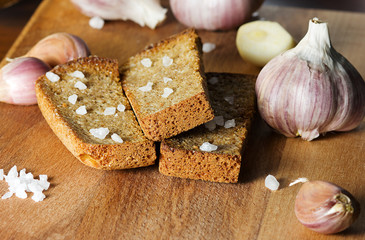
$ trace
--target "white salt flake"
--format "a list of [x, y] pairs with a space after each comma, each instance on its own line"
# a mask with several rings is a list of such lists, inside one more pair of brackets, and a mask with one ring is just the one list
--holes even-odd
[[123, 143], [123, 141], [121, 137], [117, 134], [115, 133], [114, 132], [111, 136], [112, 140], [114, 140], [114, 141], [119, 143]]
[[167, 56], [165, 56], [162, 58], [163, 66], [167, 67], [171, 65], [173, 63], [173, 59]]
[[105, 139], [106, 135], [110, 134], [109, 133], [109, 130], [110, 129], [101, 127], [99, 128], [90, 129], [89, 132], [95, 137], [101, 139]]
[[13, 194], [14, 193], [10, 191], [6, 193], [2, 196], [2, 199], [6, 199], [10, 198]]
[[74, 105], [76, 103], [78, 96], [79, 95], [74, 94], [70, 96], [69, 95], [68, 100], [69, 102]]
[[168, 77], [163, 77], [163, 79], [164, 83], [168, 83], [168, 82], [172, 81], [172, 79]]
[[43, 174], [44, 175], [39, 175], [39, 180], [42, 181], [47, 181], [48, 180], [48, 176]]
[[213, 144], [208, 143], [210, 142], [205, 142], [200, 146], [200, 150], [203, 151], [209, 152], [214, 151], [218, 149], [218, 146], [217, 146]]
[[33, 182], [29, 184], [29, 190], [34, 193], [35, 192], [41, 192], [43, 189], [42, 185], [41, 187], [39, 183], [40, 182], [34, 181]]
[[52, 72], [48, 72], [47, 71], [46, 76], [51, 82], [56, 82], [60, 80], [60, 77], [56, 74]]
[[41, 192], [35, 192], [33, 196], [32, 195], [32, 199], [36, 202], [43, 201], [46, 196]]
[[124, 112], [126, 108], [125, 105], [121, 104], [120, 104], [117, 106], [117, 110], [121, 112]]
[[23, 199], [26, 199], [27, 197], [27, 192], [26, 194], [25, 189], [17, 189], [15, 193], [16, 197]]
[[216, 129], [216, 121], [215, 123], [214, 119], [208, 122], [204, 123], [204, 126], [210, 131], [212, 131]]
[[17, 167], [15, 164], [9, 171], [7, 177], [11, 178], [15, 178], [18, 177]]
[[289, 186], [292, 186], [298, 183], [302, 183], [310, 181], [306, 178], [299, 178], [289, 184]]
[[4, 178], [4, 170], [2, 169], [0, 169], [0, 180], [3, 180]]
[[104, 110], [103, 114], [106, 115], [111, 115], [115, 114], [116, 110], [116, 108], [114, 107], [108, 107]]
[[236, 126], [235, 121], [235, 119], [230, 119], [232, 120], [227, 120], [224, 125], [225, 128], [231, 128]]
[[79, 81], [77, 81], [74, 86], [76, 88], [80, 89], [81, 90], [85, 90], [87, 87], [83, 82]]
[[225, 122], [224, 121], [224, 117], [222, 116], [215, 116], [214, 119], [213, 119], [218, 126], [224, 126]]
[[85, 115], [87, 113], [86, 106], [80, 106], [77, 110], [76, 108], [76, 113], [80, 115]]
[[92, 28], [97, 29], [102, 29], [104, 25], [104, 23], [105, 23], [103, 19], [98, 16], [94, 16], [96, 17], [92, 17], [89, 21], [89, 24]]
[[145, 92], [153, 90], [152, 89], [153, 83], [152, 82], [148, 82], [145, 86], [139, 88], [139, 90]]
[[232, 96], [227, 96], [223, 98], [225, 99], [224, 100], [228, 102], [229, 104], [233, 105], [234, 103], [234, 97]]
[[211, 84], [214, 85], [218, 83], [219, 79], [216, 77], [212, 77], [207, 81]]
[[76, 78], [81, 78], [81, 79], [85, 77], [85, 76], [81, 71], [77, 70], [71, 73], [69, 73], [70, 76]]
[[216, 47], [217, 46], [213, 43], [207, 42], [208, 43], [204, 43], [202, 47], [202, 51], [206, 53], [213, 51]]
[[147, 58], [145, 58], [140, 61], [143, 66], [147, 67], [151, 67], [152, 66], [152, 62], [151, 59]]
[[269, 174], [265, 179], [265, 187], [269, 188], [269, 189], [274, 191], [278, 189], [280, 184], [279, 183], [276, 178], [272, 175]]
[[173, 89], [169, 88], [164, 88], [164, 92], [161, 96], [161, 97], [166, 98], [172, 93], [174, 92]]
[[41, 179], [38, 183], [40, 187], [41, 186], [43, 190], [48, 190], [49, 186], [50, 186], [50, 182], [46, 181], [41, 181]]

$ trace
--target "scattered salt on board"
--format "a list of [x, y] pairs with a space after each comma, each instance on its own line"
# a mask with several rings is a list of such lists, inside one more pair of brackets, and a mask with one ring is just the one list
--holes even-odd
[[[18, 175], [17, 167], [14, 166], [9, 170], [8, 175], [4, 175], [3, 169], [0, 169], [0, 174], [1, 176], [1, 172], [5, 178], [5, 180], [9, 186], [9, 191], [5, 193], [2, 197], [2, 199], [6, 199], [12, 197], [15, 193], [15, 196], [19, 198], [24, 199], [28, 197], [27, 192], [32, 192], [33, 194], [32, 199], [37, 202], [43, 201], [46, 196], [42, 192], [48, 189], [51, 183], [47, 181], [47, 175], [39, 175], [39, 180], [33, 178], [33, 173], [26, 173], [26, 169], [21, 169]], [[0, 181], [4, 179], [0, 176]]]
[[279, 183], [276, 178], [272, 175], [269, 174], [265, 179], [265, 187], [269, 188], [269, 189], [274, 191], [278, 189], [280, 184]]

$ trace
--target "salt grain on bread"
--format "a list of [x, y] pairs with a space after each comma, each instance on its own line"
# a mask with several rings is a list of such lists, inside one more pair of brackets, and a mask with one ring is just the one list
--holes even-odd
[[[208, 79], [217, 79], [211, 84], [207, 84], [211, 98], [213, 108], [217, 116], [208, 126], [204, 125], [200, 126], [171, 138], [163, 140], [160, 147], [159, 170], [162, 174], [170, 176], [219, 182], [234, 183], [238, 181], [239, 174], [243, 157], [243, 150], [246, 143], [246, 139], [255, 110], [255, 77], [247, 75], [233, 74], [229, 74], [207, 73]], [[234, 97], [235, 101], [234, 106], [223, 99], [228, 94]], [[229, 128], [223, 127], [225, 118], [229, 124]]]
[[[202, 62], [201, 41], [195, 30], [189, 29], [151, 46], [138, 54], [130, 58], [121, 68], [122, 80], [123, 88], [131, 104], [140, 125], [147, 138], [157, 141], [174, 136], [209, 121], [214, 117], [207, 92], [205, 76]], [[140, 63], [146, 59], [151, 60], [152, 65], [148, 68]], [[160, 95], [167, 96], [163, 94], [166, 87], [174, 90], [165, 98]], [[173, 81], [167, 81], [167, 78], [173, 78]], [[153, 87], [147, 89], [152, 83]]]
[[[40, 77], [36, 83], [36, 90], [39, 108], [53, 131], [72, 154], [82, 162], [89, 166], [101, 169], [121, 169], [141, 167], [154, 164], [156, 157], [154, 142], [147, 139], [143, 134], [137, 122], [120, 84], [118, 66], [118, 61], [109, 59], [94, 57], [89, 57], [71, 61], [65, 64], [56, 67], [51, 71], [60, 76], [60, 80], [54, 83], [50, 81], [44, 76]], [[86, 76], [84, 80], [88, 85], [87, 89], [81, 91], [76, 89], [74, 85], [78, 80], [68, 74], [77, 70], [80, 71]], [[109, 131], [102, 140], [91, 134], [90, 129], [107, 128]], [[113, 115], [106, 115], [102, 114], [107, 107], [116, 107], [122, 104], [125, 108], [118, 112], [117, 116]], [[78, 90], [78, 99], [75, 105], [68, 102], [68, 96], [72, 95]], [[80, 106], [87, 106], [87, 113], [84, 115], [77, 114], [76, 111]], [[110, 137], [114, 132], [123, 139], [123, 143], [116, 142]]]

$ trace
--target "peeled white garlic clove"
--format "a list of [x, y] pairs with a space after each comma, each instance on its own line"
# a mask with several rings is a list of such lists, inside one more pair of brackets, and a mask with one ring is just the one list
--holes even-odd
[[30, 57], [23, 57], [21, 58], [17, 58], [3, 67], [0, 71], [0, 101], [12, 104], [25, 105], [29, 105], [36, 104], [37, 102], [35, 91], [35, 83], [38, 78], [45, 73], [50, 70], [50, 67], [42, 61], [36, 58]]
[[173, 13], [177, 20], [187, 26], [197, 28], [195, 29], [216, 30], [228, 30], [237, 27], [250, 19], [253, 13], [260, 7], [264, 0], [170, 0], [170, 5]]
[[35, 45], [32, 48], [25, 56], [30, 57], [35, 57], [40, 59], [52, 67], [57, 66], [55, 65], [63, 64], [71, 60], [76, 59], [82, 57], [86, 57], [90, 55], [90, 52], [87, 45], [82, 39], [77, 36], [67, 33], [54, 33], [42, 39]]
[[131, 20], [143, 27], [145, 25], [153, 29], [159, 24], [165, 20], [166, 16], [167, 9], [163, 8], [160, 4], [160, 0], [112, 0], [114, 1], [106, 0], [72, 0], [72, 3], [76, 5], [82, 12], [84, 14], [90, 17], [98, 16], [106, 20]]
[[296, 216], [301, 223], [308, 228], [319, 233], [330, 234], [339, 232], [344, 230], [350, 226], [355, 221], [359, 214], [360, 210], [359, 204], [351, 194], [337, 185], [328, 182], [320, 181], [311, 181], [303, 184], [297, 195], [295, 205], [295, 212]]
[[260, 72], [256, 82], [256, 91], [259, 111], [263, 119], [272, 127], [288, 137], [300, 136], [304, 139], [309, 141], [319, 136], [319, 134], [331, 131], [347, 131], [356, 128], [362, 121], [365, 115], [365, 82], [353, 65], [332, 47], [328, 32], [327, 24], [316, 19], [311, 19], [309, 23], [308, 32], [295, 48], [289, 50], [271, 60]]

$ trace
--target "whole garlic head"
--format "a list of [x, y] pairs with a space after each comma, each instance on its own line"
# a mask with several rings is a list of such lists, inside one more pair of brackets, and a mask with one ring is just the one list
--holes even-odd
[[332, 47], [329, 36], [327, 24], [315, 18], [310, 20], [308, 32], [295, 48], [289, 50], [271, 60], [260, 72], [256, 84], [259, 111], [264, 120], [272, 127], [288, 137], [300, 136], [304, 139], [309, 141], [316, 138], [322, 133], [333, 131], [348, 131], [358, 127], [365, 115], [365, 82], [353, 65]]

